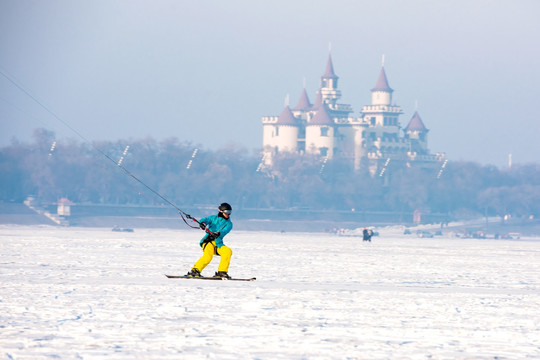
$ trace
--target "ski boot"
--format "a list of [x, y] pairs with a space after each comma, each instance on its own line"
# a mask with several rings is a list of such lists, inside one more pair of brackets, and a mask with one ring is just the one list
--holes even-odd
[[214, 277], [229, 279], [231, 279], [231, 278], [228, 274], [227, 272], [219, 271], [215, 273]]
[[186, 276], [191, 277], [201, 277], [201, 274], [199, 270], [195, 268], [192, 268], [191, 271], [189, 271], [186, 275]]

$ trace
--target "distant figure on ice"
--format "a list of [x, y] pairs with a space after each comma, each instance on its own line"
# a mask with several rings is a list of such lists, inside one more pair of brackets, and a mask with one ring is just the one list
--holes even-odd
[[232, 250], [223, 243], [223, 238], [232, 230], [233, 225], [230, 219], [232, 208], [228, 203], [223, 203], [218, 207], [220, 213], [199, 219], [200, 228], [207, 231], [205, 235], [199, 243], [203, 250], [203, 255], [194, 265], [187, 275], [193, 277], [201, 277], [201, 273], [204, 269], [212, 260], [214, 255], [220, 256], [221, 258], [215, 277], [230, 278], [228, 274], [228, 270], [232, 254]]
[[371, 242], [371, 238], [373, 234], [373, 231], [370, 229], [364, 228], [363, 231], [363, 241], [367, 241]]

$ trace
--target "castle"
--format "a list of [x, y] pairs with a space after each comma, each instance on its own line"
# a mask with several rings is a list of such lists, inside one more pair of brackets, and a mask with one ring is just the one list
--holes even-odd
[[405, 129], [401, 127], [399, 117], [403, 112], [400, 107], [392, 103], [392, 94], [394, 90], [389, 86], [383, 63], [376, 83], [371, 92], [371, 104], [363, 106], [360, 117], [352, 116], [353, 111], [351, 105], [338, 103], [342, 93], [338, 88], [339, 77], [335, 74], [331, 55], [329, 55], [325, 71], [321, 78], [320, 86], [313, 104], [310, 103], [306, 90], [304, 89], [296, 106], [292, 108], [287, 104], [279, 116], [266, 116], [262, 118], [264, 165], [271, 167], [274, 158], [279, 152], [316, 154], [328, 160], [338, 156], [351, 159], [356, 170], [360, 169], [363, 164], [368, 164], [373, 174], [383, 162], [396, 161], [435, 163], [444, 159], [444, 154], [430, 154], [427, 136], [429, 131], [416, 110]]

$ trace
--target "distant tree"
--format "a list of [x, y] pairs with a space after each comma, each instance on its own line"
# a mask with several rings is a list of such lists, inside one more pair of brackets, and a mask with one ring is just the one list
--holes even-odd
[[22, 202], [29, 193], [30, 190], [25, 186], [27, 182], [26, 178], [27, 174], [23, 166], [23, 160], [26, 155], [27, 149], [25, 146], [16, 141], [13, 141], [10, 146], [0, 149], [0, 199], [7, 201]]
[[[228, 201], [241, 208], [303, 208], [333, 210], [386, 211], [409, 213], [416, 209], [446, 214], [501, 215], [510, 214], [517, 217], [540, 217], [540, 164], [515, 165], [511, 170], [468, 162], [448, 162], [444, 169], [425, 164], [391, 161], [383, 172], [380, 167], [374, 175], [365, 161], [359, 170], [352, 169], [351, 161], [339, 155], [327, 160], [308, 154], [278, 153], [271, 169], [257, 167], [261, 161], [260, 153], [251, 153], [241, 146], [227, 145], [213, 152], [200, 146], [170, 138], [159, 142], [151, 138], [95, 142], [91, 144], [56, 138], [54, 133], [45, 129], [37, 129], [30, 144], [15, 141], [0, 149], [0, 201], [21, 201], [31, 194], [44, 203], [56, 202], [62, 196], [78, 203], [127, 204], [162, 204], [163, 200], [150, 191], [146, 186], [182, 207], [195, 204], [213, 205], [217, 202]], [[124, 153], [128, 144], [129, 151]]]
[[387, 209], [395, 211], [413, 211], [416, 209], [424, 209], [428, 207], [428, 188], [427, 184], [433, 180], [426, 174], [426, 170], [420, 167], [414, 167], [400, 166], [394, 168], [390, 176], [389, 184], [385, 188], [384, 198]]

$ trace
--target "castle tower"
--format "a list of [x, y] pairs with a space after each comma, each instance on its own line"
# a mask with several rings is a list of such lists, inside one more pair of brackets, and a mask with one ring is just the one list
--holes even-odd
[[332, 117], [342, 117], [340, 118], [348, 117], [352, 110], [351, 106], [347, 104], [340, 104], [336, 102], [342, 97], [341, 91], [338, 88], [338, 80], [339, 78], [335, 73], [331, 56], [329, 55], [324, 73], [321, 78], [320, 88], [317, 93], [317, 99], [314, 105], [314, 109], [319, 101], [327, 106], [327, 110]]
[[[364, 108], [367, 112], [371, 112], [376, 117], [375, 124], [382, 126], [390, 125], [394, 121], [384, 121], [384, 116], [382, 116], [382, 112], [388, 112], [391, 117], [390, 113], [395, 113], [396, 109], [393, 108], [398, 108], [399, 110], [396, 114], [398, 117], [402, 110], [398, 107], [391, 105], [393, 89], [390, 88], [385, 71], [383, 66], [380, 71], [379, 76], [374, 88], [371, 91], [371, 106], [365, 107]], [[397, 122], [395, 125], [398, 126]]]
[[308, 111], [311, 109], [312, 105], [309, 100], [308, 95], [305, 88], [304, 88], [301, 95], [299, 100], [296, 106], [293, 110], [300, 111]]
[[323, 98], [320, 90], [318, 91], [317, 92], [317, 96], [316, 96], [314, 104], [313, 104], [311, 109], [313, 110], [317, 110], [320, 108], [324, 106]]
[[297, 151], [301, 153], [305, 151], [305, 125], [309, 119], [312, 113], [313, 106], [310, 102], [305, 88], [304, 88], [301, 95], [299, 100], [296, 106], [292, 111], [294, 116], [298, 119], [299, 123], [298, 130], [297, 147]]
[[339, 77], [335, 74], [332, 60], [331, 55], [329, 55], [325, 71], [321, 77], [321, 81], [320, 92], [324, 101], [333, 107], [338, 99], [341, 98], [341, 92], [337, 89], [338, 85], [338, 81]]
[[263, 145], [266, 151], [270, 151], [275, 153], [280, 151], [295, 152], [297, 151], [298, 126], [299, 126], [298, 121], [294, 116], [289, 106], [287, 105], [275, 122], [263, 124]]
[[427, 134], [429, 131], [424, 124], [417, 111], [413, 115], [407, 126], [404, 130], [405, 134], [405, 138], [409, 140], [410, 145], [409, 156], [416, 156], [416, 154], [428, 154], [427, 141]]
[[335, 131], [334, 122], [331, 118], [326, 108], [323, 104], [317, 111], [306, 126], [306, 135], [305, 140], [306, 152], [323, 156], [324, 157], [332, 158], [334, 153], [334, 137]]
[[384, 64], [381, 68], [377, 82], [372, 90], [371, 88], [372, 96], [372, 105], [390, 105], [392, 101], [392, 94], [394, 90], [389, 86], [384, 67]]
[[400, 128], [399, 115], [402, 114], [402, 110], [399, 106], [391, 105], [393, 89], [390, 89], [384, 67], [382, 65], [375, 87], [371, 90], [372, 94], [371, 99], [372, 104], [364, 106], [362, 110], [363, 123], [367, 126], [364, 132], [366, 152], [368, 157], [372, 159], [377, 159], [398, 156], [401, 152], [402, 156], [407, 150], [407, 146], [399, 135]]

